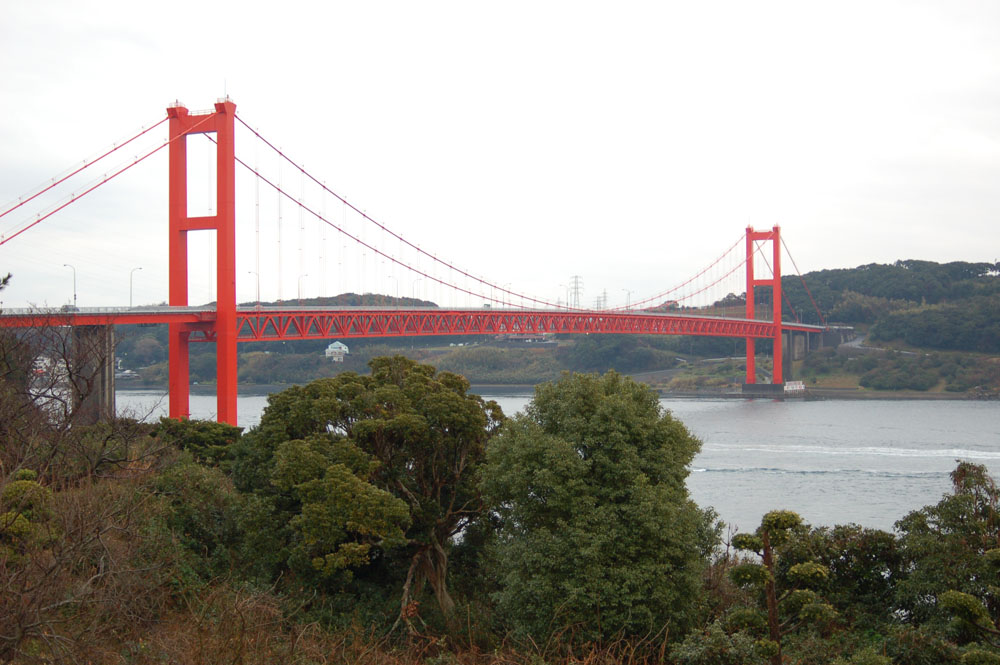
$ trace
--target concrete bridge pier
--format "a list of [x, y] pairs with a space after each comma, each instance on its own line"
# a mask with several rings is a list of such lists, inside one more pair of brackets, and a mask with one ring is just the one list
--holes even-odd
[[115, 390], [114, 325], [102, 325], [98, 326], [73, 326], [73, 356], [69, 375], [73, 401], [73, 422], [82, 425], [89, 425], [113, 419], [116, 415]]
[[[788, 330], [782, 332], [782, 343], [781, 347], [783, 380], [787, 381], [794, 380], [793, 371], [793, 361], [802, 360], [810, 353], [818, 350], [827, 346], [837, 346], [843, 341], [846, 329], [842, 330], [809, 332], [810, 331]], [[742, 390], [743, 394], [759, 397], [780, 397], [784, 395], [784, 384], [744, 384]]]
[[839, 327], [815, 332], [790, 330], [783, 332], [783, 343], [782, 347], [784, 376], [786, 381], [793, 379], [793, 361], [803, 360], [810, 353], [829, 347], [836, 347], [854, 337], [854, 329], [849, 327]]
[[793, 362], [804, 359], [808, 353], [822, 347], [822, 340], [820, 334], [803, 331], [784, 331], [783, 335], [784, 339], [782, 347], [784, 376], [786, 380], [793, 380]]

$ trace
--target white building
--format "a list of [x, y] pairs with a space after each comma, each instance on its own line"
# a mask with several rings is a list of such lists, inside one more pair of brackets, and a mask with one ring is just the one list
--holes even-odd
[[349, 350], [347, 346], [339, 341], [335, 341], [328, 346], [325, 351], [325, 357], [332, 360], [334, 362], [343, 362], [344, 356], [349, 354]]

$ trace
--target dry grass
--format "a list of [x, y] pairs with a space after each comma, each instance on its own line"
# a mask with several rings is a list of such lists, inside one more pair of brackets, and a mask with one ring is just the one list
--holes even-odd
[[333, 633], [325, 631], [314, 624], [300, 625], [283, 623], [272, 601], [265, 596], [249, 595], [218, 589], [205, 599], [201, 610], [175, 612], [147, 636], [129, 645], [115, 662], [143, 665], [170, 663], [180, 665], [214, 665], [225, 663], [248, 665], [324, 665], [334, 663], [361, 665], [649, 665], [665, 662], [667, 641], [620, 641], [608, 646], [590, 646], [574, 649], [553, 643], [544, 648], [533, 644], [503, 645], [491, 651], [483, 651], [474, 647], [454, 648], [446, 638], [417, 637], [404, 643], [359, 628]]
[[860, 389], [859, 381], [859, 376], [851, 374], [841, 373], [834, 373], [825, 375], [817, 376], [814, 384], [810, 378], [806, 383], [807, 387], [842, 389]]
[[149, 496], [135, 479], [111, 482], [84, 479], [54, 495], [53, 515], [35, 524], [35, 536], [19, 558], [0, 561], [0, 662], [106, 662], [105, 644], [114, 644], [120, 637], [149, 627], [168, 600], [170, 592], [163, 577], [170, 568], [169, 552], [144, 538], [144, 526], [151, 517]]

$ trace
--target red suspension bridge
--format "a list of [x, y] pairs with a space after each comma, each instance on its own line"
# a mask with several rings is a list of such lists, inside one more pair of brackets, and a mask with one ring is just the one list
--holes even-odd
[[[825, 328], [784, 320], [781, 281], [782, 240], [778, 226], [765, 230], [746, 229], [746, 235], [700, 273], [676, 286], [620, 307], [583, 308], [567, 294], [566, 301], [532, 296], [475, 275], [429, 253], [372, 218], [295, 163], [235, 114], [235, 104], [224, 98], [210, 111], [193, 113], [180, 104], [168, 108], [165, 119], [45, 187], [0, 210], [0, 220], [163, 123], [168, 123], [168, 138], [65, 201], [12, 228], [0, 227], [0, 246], [9, 243], [75, 201], [164, 148], [168, 148], [169, 304], [156, 307], [6, 310], [0, 313], [0, 327], [91, 326], [167, 323], [169, 328], [169, 415], [175, 419], [189, 416], [189, 344], [208, 341], [216, 344], [218, 421], [237, 424], [237, 348], [240, 343], [261, 341], [403, 336], [547, 333], [689, 335], [742, 338], [746, 340], [746, 384], [757, 383], [755, 341], [769, 339], [773, 346], [772, 384], [783, 384], [783, 338], [793, 332], [816, 333]], [[366, 252], [405, 271], [412, 278], [482, 301], [483, 307], [345, 307], [261, 306], [259, 294], [259, 264], [257, 305], [237, 305], [236, 168], [245, 168], [260, 183], [297, 208], [300, 216], [308, 215]], [[287, 192], [278, 178], [270, 177], [236, 155], [235, 142], [237, 123], [325, 194], [398, 245], [399, 252], [391, 252]], [[207, 135], [215, 147], [215, 188], [214, 215], [189, 216], [188, 136]], [[190, 306], [189, 232], [215, 231], [215, 306]], [[693, 305], [714, 293], [726, 293], [735, 279], [746, 295], [736, 317]], [[770, 293], [768, 318], [757, 319], [757, 289]]]

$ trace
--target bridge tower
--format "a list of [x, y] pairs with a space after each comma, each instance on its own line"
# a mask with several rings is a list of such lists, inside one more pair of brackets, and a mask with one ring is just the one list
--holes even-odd
[[[237, 425], [237, 367], [235, 265], [235, 104], [227, 98], [216, 103], [214, 111], [194, 114], [180, 104], [168, 107], [169, 132], [169, 306], [188, 306], [188, 256], [187, 235], [189, 231], [212, 230], [216, 232], [217, 262], [217, 313], [214, 322], [203, 324], [169, 323], [169, 414], [171, 418], [188, 418], [190, 414], [189, 340], [192, 333], [200, 333], [216, 341], [217, 359], [217, 414], [219, 422]], [[187, 135], [214, 133], [217, 147], [216, 215], [190, 218], [187, 205]]]
[[[774, 226], [770, 231], [757, 231], [748, 226], [746, 230], [746, 319], [755, 319], [754, 287], [772, 287], [772, 318], [774, 325], [773, 350], [773, 364], [772, 383], [776, 385], [783, 384], [782, 350], [782, 332], [781, 328], [782, 310], [780, 253], [780, 226]], [[772, 246], [771, 279], [760, 279], [756, 277], [754, 259], [756, 253], [755, 244], [759, 241], [770, 241]], [[755, 350], [755, 338], [746, 337], [746, 384], [756, 384]]]

